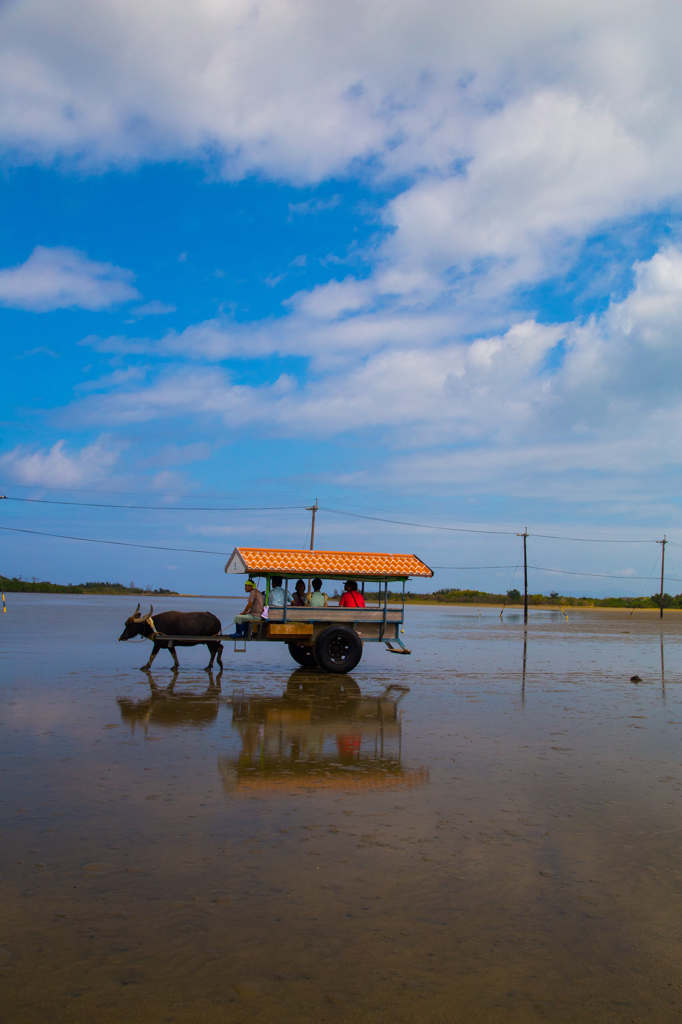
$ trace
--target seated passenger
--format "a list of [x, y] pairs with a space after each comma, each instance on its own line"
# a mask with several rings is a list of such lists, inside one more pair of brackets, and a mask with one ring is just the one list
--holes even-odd
[[322, 580], [318, 578], [312, 580], [313, 591], [309, 596], [308, 603], [310, 607], [327, 607], [328, 597], [326, 594], [321, 592]]
[[357, 582], [353, 581], [347, 581], [344, 585], [344, 592], [339, 601], [339, 607], [352, 607], [365, 608], [365, 601], [362, 593], [358, 591]]
[[299, 579], [295, 586], [295, 591], [292, 598], [291, 605], [294, 606], [306, 606], [306, 587], [303, 580]]
[[285, 591], [282, 585], [282, 578], [274, 576], [271, 579], [271, 588], [269, 593], [268, 604], [269, 607], [284, 607], [285, 601]]
[[245, 582], [245, 591], [249, 596], [243, 612], [234, 618], [235, 628], [235, 632], [228, 635], [233, 639], [238, 639], [247, 636], [248, 632], [248, 623], [262, 621], [264, 606], [263, 596], [257, 588], [255, 583], [251, 578]]

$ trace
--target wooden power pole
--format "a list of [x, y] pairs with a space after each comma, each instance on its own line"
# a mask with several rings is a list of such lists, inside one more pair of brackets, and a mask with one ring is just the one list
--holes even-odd
[[667, 542], [665, 534], [663, 540], [656, 542], [661, 544], [661, 566], [660, 589], [660, 603], [659, 618], [663, 618], [663, 606], [664, 584], [664, 571], [665, 549]]
[[314, 550], [315, 521], [316, 517], [316, 513], [319, 507], [318, 504], [318, 500], [316, 497], [314, 505], [310, 507], [306, 507], [306, 510], [311, 511], [312, 515], [311, 531], [310, 550]]

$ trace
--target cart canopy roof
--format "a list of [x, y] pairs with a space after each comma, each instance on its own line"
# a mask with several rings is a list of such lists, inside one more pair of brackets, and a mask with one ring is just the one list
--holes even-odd
[[225, 573], [235, 574], [278, 575], [284, 577], [322, 577], [328, 579], [348, 579], [377, 581], [404, 580], [413, 577], [432, 577], [434, 572], [413, 554], [372, 553], [236, 547], [225, 567]]

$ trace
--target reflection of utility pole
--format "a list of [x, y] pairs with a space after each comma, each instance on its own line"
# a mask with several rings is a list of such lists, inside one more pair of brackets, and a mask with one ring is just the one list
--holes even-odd
[[661, 569], [660, 588], [660, 607], [659, 618], [663, 618], [663, 606], [664, 584], [664, 568], [665, 548], [667, 541], [664, 534], [664, 537], [662, 541], [655, 541], [662, 545]]
[[312, 515], [311, 531], [310, 548], [311, 551], [314, 550], [314, 546], [315, 524], [316, 513], [318, 509], [318, 501], [316, 497], [314, 506], [306, 507], [306, 510], [311, 511]]
[[527, 624], [528, 620], [528, 591], [527, 568], [527, 541], [528, 533], [526, 526], [523, 534], [516, 534], [523, 537], [524, 567], [524, 624]]
[[663, 634], [661, 631], [660, 638], [660, 650], [661, 672], [662, 691], [662, 695], [665, 701], [665, 674], [664, 651], [664, 647]]
[[522, 701], [525, 701], [525, 689], [526, 673], [527, 651], [527, 633], [524, 629], [523, 659], [522, 672]]
[[[6, 614], [6, 607], [5, 596], [4, 592], [2, 592], [2, 612]], [[7, 496], [3, 494], [0, 494], [0, 500], [3, 499], [7, 500]]]

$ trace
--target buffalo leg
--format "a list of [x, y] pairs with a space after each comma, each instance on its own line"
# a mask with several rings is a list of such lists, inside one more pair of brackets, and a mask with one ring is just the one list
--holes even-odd
[[218, 663], [222, 669], [223, 665], [221, 656], [222, 650], [222, 644], [214, 641], [206, 644], [211, 654], [209, 665], [205, 667], [205, 671], [211, 671], [217, 654]]
[[141, 670], [146, 671], [150, 669], [152, 664], [158, 653], [161, 648], [161, 646], [158, 642], [154, 642], [153, 650], [147, 663], [141, 667]]
[[174, 663], [173, 668], [175, 671], [179, 669], [179, 660], [178, 660], [175, 648], [175, 643], [167, 645], [172, 655]]

